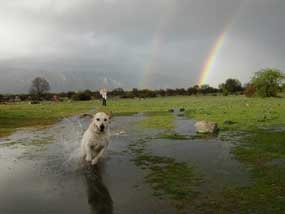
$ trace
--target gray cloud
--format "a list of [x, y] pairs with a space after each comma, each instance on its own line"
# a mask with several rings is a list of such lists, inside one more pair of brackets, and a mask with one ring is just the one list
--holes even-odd
[[[46, 76], [51, 79], [54, 90], [75, 90], [87, 88], [96, 89], [102, 86], [104, 78], [108, 78], [109, 87], [150, 87], [154, 88], [167, 87], [186, 87], [197, 83], [202, 67], [214, 43], [226, 26], [230, 26], [226, 35], [226, 41], [221, 49], [214, 69], [208, 78], [208, 82], [215, 85], [229, 77], [239, 78], [244, 82], [258, 69], [269, 66], [284, 68], [283, 56], [285, 49], [285, 45], [282, 41], [285, 35], [285, 18], [282, 11], [285, 7], [285, 2], [281, 0], [268, 1], [264, 0], [167, 0], [70, 0], [30, 0], [24, 1], [18, 0], [0, 1], [0, 93], [28, 90], [29, 80], [38, 75]], [[147, 71], [149, 75], [148, 85], [141, 85]]]

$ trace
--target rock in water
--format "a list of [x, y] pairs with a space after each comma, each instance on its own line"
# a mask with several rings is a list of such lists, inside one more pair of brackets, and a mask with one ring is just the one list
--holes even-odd
[[201, 133], [205, 134], [208, 133], [212, 134], [217, 132], [218, 130], [218, 128], [217, 123], [205, 121], [199, 121], [195, 123], [195, 126], [197, 133]]

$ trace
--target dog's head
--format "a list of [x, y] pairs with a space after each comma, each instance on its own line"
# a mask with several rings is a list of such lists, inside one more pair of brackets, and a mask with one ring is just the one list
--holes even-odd
[[112, 114], [113, 113], [98, 112], [93, 115], [89, 114], [82, 115], [92, 117], [92, 121], [91, 124], [95, 129], [97, 131], [101, 133], [102, 133], [106, 130], [107, 130], [111, 120]]

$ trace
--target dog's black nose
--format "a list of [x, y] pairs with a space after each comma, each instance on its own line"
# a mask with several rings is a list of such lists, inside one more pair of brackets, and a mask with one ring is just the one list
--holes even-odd
[[104, 131], [105, 126], [104, 125], [100, 125], [100, 131]]

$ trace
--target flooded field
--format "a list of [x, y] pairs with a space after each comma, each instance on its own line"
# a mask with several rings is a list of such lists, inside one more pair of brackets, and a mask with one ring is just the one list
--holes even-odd
[[37, 214], [42, 213], [92, 213], [101, 214], [114, 213], [118, 214], [149, 213], [203, 213], [202, 200], [208, 200], [209, 195], [215, 199], [215, 195], [220, 194], [228, 186], [241, 188], [246, 187], [252, 183], [248, 168], [242, 163], [235, 159], [231, 151], [236, 142], [234, 137], [223, 134], [219, 136], [197, 136], [194, 127], [194, 121], [187, 119], [181, 115], [176, 116], [176, 129], [171, 131], [143, 128], [137, 124], [146, 115], [141, 114], [136, 115], [115, 117], [111, 124], [112, 139], [106, 156], [97, 167], [86, 166], [80, 162], [79, 152], [80, 140], [83, 132], [88, 126], [89, 120], [76, 117], [67, 118], [52, 127], [38, 130], [30, 129], [19, 131], [0, 142], [0, 213], [10, 214], [19, 213]]

